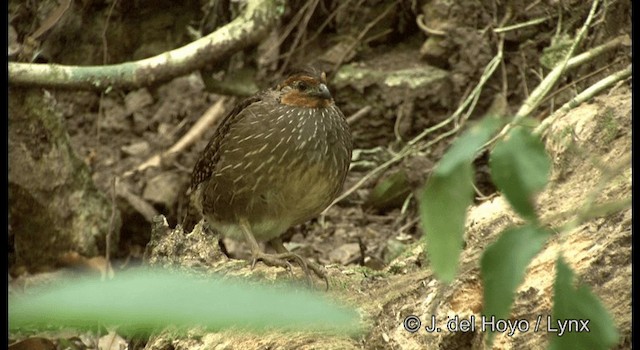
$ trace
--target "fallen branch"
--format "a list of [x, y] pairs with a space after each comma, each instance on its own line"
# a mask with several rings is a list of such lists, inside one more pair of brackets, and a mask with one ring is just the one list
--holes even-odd
[[184, 75], [222, 58], [230, 52], [234, 52], [254, 44], [263, 38], [276, 24], [284, 5], [284, 0], [250, 0], [243, 14], [231, 22], [212, 33], [180, 48], [149, 58], [133, 62], [101, 66], [68, 66], [52, 64], [37, 64], [8, 62], [9, 84], [66, 88], [104, 90], [109, 88], [128, 89], [137, 88], [167, 81], [173, 78]]
[[168, 150], [160, 154], [156, 154], [141, 164], [136, 169], [125, 172], [124, 176], [129, 176], [136, 172], [141, 171], [147, 168], [160, 166], [163, 160], [183, 150], [197, 139], [212, 125], [222, 116], [225, 110], [224, 105], [227, 99], [226, 97], [221, 97], [214, 105], [208, 109], [190, 130], [176, 143]]

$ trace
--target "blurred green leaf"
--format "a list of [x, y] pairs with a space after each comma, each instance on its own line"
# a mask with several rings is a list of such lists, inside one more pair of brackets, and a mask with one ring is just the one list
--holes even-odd
[[466, 213], [467, 207], [473, 202], [473, 169], [471, 163], [460, 163], [453, 173], [448, 176], [432, 176], [424, 189], [420, 203], [420, 210], [422, 225], [425, 232], [426, 248], [429, 257], [430, 265], [436, 275], [445, 282], [451, 282], [456, 275], [458, 259], [462, 247]]
[[507, 138], [497, 144], [491, 153], [490, 158], [491, 175], [494, 182], [499, 188], [516, 211], [526, 219], [536, 221], [536, 215], [532, 197], [547, 184], [550, 168], [550, 160], [541, 140], [523, 127], [516, 127], [508, 134]]
[[378, 210], [385, 210], [400, 207], [411, 192], [407, 176], [404, 170], [399, 170], [387, 176], [378, 183], [370, 193], [369, 196], [364, 204], [365, 208], [372, 208]]
[[449, 150], [445, 153], [434, 171], [434, 175], [446, 176], [454, 172], [457, 167], [462, 163], [472, 163], [476, 154], [481, 148], [493, 135], [501, 124], [501, 120], [496, 117], [487, 117], [479, 123], [471, 128], [457, 139], [451, 146]]
[[[549, 326], [556, 330], [551, 336], [550, 349], [590, 349], [594, 350], [609, 349], [618, 342], [618, 334], [613, 320], [598, 298], [586, 286], [573, 287], [573, 273], [570, 267], [559, 257], [556, 265], [557, 273], [554, 290], [553, 323]], [[565, 333], [560, 336], [560, 326], [563, 322], [565, 326]], [[569, 325], [573, 326], [571, 330], [566, 330]]]
[[[515, 290], [523, 280], [527, 267], [531, 261], [540, 251], [551, 234], [542, 228], [529, 225], [527, 226], [510, 228], [501, 234], [497, 241], [485, 249], [481, 261], [481, 270], [484, 288], [484, 307], [483, 314], [488, 318], [494, 315], [496, 319], [507, 319], [514, 298]], [[493, 333], [487, 338], [492, 341]]]
[[66, 281], [58, 285], [34, 289], [23, 295], [12, 295], [9, 299], [9, 328], [13, 330], [23, 327], [63, 326], [91, 329], [97, 325], [117, 325], [121, 331], [142, 335], [167, 326], [182, 328], [198, 326], [213, 330], [231, 327], [256, 331], [271, 329], [290, 330], [322, 331], [340, 333], [354, 333], [359, 331], [359, 316], [355, 311], [338, 305], [321, 294], [287, 285], [267, 286], [226, 278], [195, 276], [163, 270], [138, 269], [119, 273], [114, 280], [101, 281], [96, 278], [83, 278]]
[[474, 157], [479, 150], [489, 139], [497, 129], [500, 124], [498, 118], [486, 118], [479, 124], [472, 128], [457, 139], [441, 160], [434, 170], [426, 184], [419, 199], [422, 227], [425, 232], [426, 248], [433, 271], [442, 281], [449, 282], [454, 279], [457, 269], [459, 255], [462, 248], [466, 212], [467, 208], [473, 202], [473, 168], [472, 164]]

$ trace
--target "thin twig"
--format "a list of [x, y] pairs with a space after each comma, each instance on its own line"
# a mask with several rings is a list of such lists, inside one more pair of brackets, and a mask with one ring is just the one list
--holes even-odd
[[529, 12], [530, 10], [536, 6], [541, 3], [541, 0], [537, 0], [532, 3], [526, 6], [528, 7], [525, 8], [525, 12]]
[[404, 231], [410, 228], [416, 224], [417, 224], [420, 219], [420, 217], [416, 217], [412, 219], [408, 221], [408, 222], [398, 229], [398, 231], [396, 235], [400, 235], [400, 234], [404, 233]]
[[[401, 160], [416, 150], [414, 146], [425, 137], [431, 133], [447, 125], [453, 121], [458, 119], [463, 112], [469, 111], [454, 128], [443, 133], [426, 145], [429, 147], [444, 138], [457, 132], [462, 126], [475, 105], [474, 101], [476, 101], [481, 92], [484, 85], [493, 74], [500, 64], [503, 54], [503, 45], [499, 45], [498, 52], [485, 68], [480, 80], [471, 93], [451, 116], [434, 126], [426, 129], [420, 134], [411, 140], [396, 154], [390, 159], [370, 171], [354, 185], [334, 200], [330, 206], [325, 211], [332, 207], [335, 204], [346, 198], [362, 186], [370, 179], [393, 164]], [[425, 148], [421, 146], [418, 151]]]
[[593, 0], [591, 9], [583, 25], [562, 62], [558, 65], [546, 76], [544, 80], [532, 93], [529, 99], [524, 102], [514, 119], [514, 123], [529, 115], [539, 104], [543, 97], [545, 97], [566, 70], [579, 44], [581, 43], [592, 20], [600, 0]]
[[513, 125], [519, 124], [521, 120], [530, 115], [540, 104], [543, 98], [548, 94], [559, 79], [572, 65], [577, 60], [572, 60], [575, 50], [586, 34], [586, 32], [589, 27], [599, 3], [599, 0], [593, 0], [590, 11], [583, 25], [561, 63], [556, 66], [531, 93], [521, 106], [512, 121], [503, 128], [500, 133], [485, 145], [485, 147], [491, 144], [505, 135]]
[[308, 25], [309, 21], [313, 14], [318, 4], [319, 0], [313, 0], [313, 1], [306, 3], [310, 5], [305, 15], [300, 24], [293, 41], [290, 46], [290, 50], [286, 56], [280, 71], [281, 75], [285, 71], [288, 66], [292, 56], [302, 37], [305, 32]]
[[[518, 65], [518, 70], [521, 76], [522, 86], [523, 84], [523, 90], [525, 98], [527, 98], [530, 96], [529, 91], [528, 84], [527, 86], [526, 71], [525, 73], [526, 68], [521, 65]], [[523, 64], [525, 64], [526, 60], [523, 52], [521, 50], [520, 54]]]
[[422, 145], [418, 148], [418, 151], [424, 151], [436, 144], [445, 138], [450, 136], [458, 132], [460, 128], [463, 124], [459, 124], [459, 125], [453, 128], [438, 135], [437, 137]]
[[548, 117], [534, 130], [535, 134], [539, 135], [543, 134], [554, 121], [561, 116], [565, 114], [570, 110], [576, 107], [582, 103], [592, 98], [606, 89], [631, 76], [631, 64], [627, 68], [610, 75], [594, 84], [577, 95]]
[[[103, 60], [102, 64], [107, 66], [108, 60], [108, 44], [106, 36], [111, 16], [115, 6], [118, 0], [114, 0], [109, 10], [102, 33], [103, 55]], [[101, 132], [100, 123], [100, 119], [102, 119], [104, 111], [103, 107], [105, 91], [100, 92], [99, 106], [96, 123], [96, 136], [95, 141], [98, 145], [100, 141], [100, 130]]]
[[366, 34], [380, 21], [394, 8], [398, 5], [396, 3], [392, 3], [391, 5], [386, 8], [383, 12], [372, 21], [362, 30], [358, 36], [344, 52], [343, 56], [340, 59], [333, 67], [332, 72], [336, 72], [346, 58], [349, 52], [351, 52], [363, 39]]
[[[340, 2], [336, 10], [331, 13], [323, 22], [320, 26], [318, 26], [314, 34], [298, 47], [298, 50], [302, 50], [316, 39], [323, 31], [323, 30], [330, 22], [343, 8], [348, 6], [352, 0], [347, 0]], [[287, 54], [283, 54], [278, 58], [283, 58]]]
[[40, 26], [33, 34], [29, 35], [30, 40], [36, 40], [40, 38], [44, 34], [53, 28], [61, 19], [69, 9], [71, 5], [72, 1], [70, 0], [63, 0], [58, 7], [57, 7], [50, 12], [47, 17]]
[[111, 196], [111, 214], [110, 218], [108, 231], [105, 240], [105, 275], [102, 276], [103, 279], [107, 277], [112, 278], [113, 274], [112, 266], [110, 260], [111, 241], [115, 230], [114, 228], [115, 224], [117, 210], [116, 201], [116, 188], [118, 180], [119, 180], [117, 176], [115, 176], [112, 181]]
[[[301, 19], [305, 12], [305, 9], [311, 4], [307, 2], [302, 7], [294, 16], [289, 22], [287, 26], [282, 31], [282, 33], [276, 41], [276, 43], [269, 48], [264, 54], [265, 57], [269, 57], [274, 50], [279, 49], [284, 42], [291, 33], [299, 23]], [[283, 58], [286, 54], [286, 53], [279, 56], [278, 55], [278, 59]]]
[[362, 108], [347, 118], [347, 122], [350, 126], [355, 124], [358, 120], [365, 116], [369, 114], [372, 109], [372, 107], [368, 105]]
[[503, 33], [509, 31], [515, 30], [543, 23], [551, 18], [551, 16], [547, 16], [545, 17], [533, 19], [529, 21], [516, 24], [492, 29], [496, 33]]
[[108, 61], [108, 47], [107, 38], [106, 36], [110, 20], [111, 17], [115, 6], [117, 4], [117, 0], [113, 0], [113, 2], [108, 12], [104, 27], [102, 32], [103, 56], [103, 65], [107, 65]]
[[331, 205], [325, 209], [325, 212], [335, 204], [339, 202], [347, 197], [363, 185], [370, 179], [377, 174], [391, 165], [397, 162], [406, 156], [405, 152], [401, 151], [389, 160], [380, 165], [373, 169], [364, 176], [354, 185], [333, 201]]
[[425, 15], [421, 14], [416, 17], [416, 23], [421, 30], [426, 34], [434, 36], [446, 36], [446, 32], [444, 31], [428, 27], [424, 21], [424, 16]]
[[495, 71], [502, 59], [503, 54], [500, 44], [498, 52], [494, 58], [487, 65], [478, 83], [467, 98], [454, 112], [450, 117], [430, 128], [426, 129], [420, 134], [410, 141], [408, 142], [408, 146], [412, 146], [434, 131], [443, 127], [459, 117], [477, 98], [485, 84]]
[[[551, 71], [534, 90], [521, 107], [520, 110], [512, 122], [503, 128], [501, 132], [485, 144], [485, 148], [504, 136], [512, 125], [517, 125], [527, 114], [523, 113], [530, 113], [534, 110], [525, 106], [539, 105], [540, 101], [546, 97], [539, 92], [544, 89], [540, 86], [546, 86], [550, 84], [555, 72], [552, 77], [552, 72], [561, 70], [561, 66], [557, 66]], [[578, 67], [587, 62], [593, 60], [603, 54], [617, 48], [621, 45], [628, 45], [630, 42], [628, 35], [622, 35], [613, 39], [608, 42], [576, 56], [572, 58], [567, 62], [565, 71]]]
[[592, 77], [601, 73], [617, 63], [618, 62], [613, 62], [586, 74], [579, 77], [567, 84], [555, 90], [543, 99], [542, 104], [553, 98], [557, 95], [568, 89], [572, 88], [576, 88], [578, 84]]

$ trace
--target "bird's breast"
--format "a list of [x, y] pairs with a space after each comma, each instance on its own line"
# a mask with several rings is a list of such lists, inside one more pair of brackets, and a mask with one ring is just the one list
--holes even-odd
[[[322, 211], [335, 197], [341, 188], [349, 165], [351, 150], [351, 137], [344, 116], [335, 106], [324, 108], [301, 108], [277, 105], [266, 107], [247, 109], [243, 118], [231, 126], [219, 151], [220, 156], [213, 175], [206, 185], [203, 211], [210, 214], [219, 222], [234, 222], [242, 217], [248, 218], [252, 225], [258, 227], [265, 222], [277, 218], [285, 228], [306, 220]], [[256, 232], [256, 237], [282, 234]], [[271, 228], [264, 231], [276, 230]]]

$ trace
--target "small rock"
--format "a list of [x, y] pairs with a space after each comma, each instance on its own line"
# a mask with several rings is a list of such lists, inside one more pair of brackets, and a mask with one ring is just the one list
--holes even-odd
[[125, 154], [132, 156], [143, 156], [149, 153], [150, 149], [150, 144], [146, 141], [140, 141], [126, 146], [122, 146], [121, 149]]
[[108, 102], [104, 102], [105, 105], [104, 110], [104, 116], [99, 119], [98, 123], [101, 129], [105, 130], [120, 131], [129, 130], [131, 126], [129, 121], [127, 119], [127, 113], [124, 107], [120, 105], [114, 103]]
[[384, 256], [387, 263], [388, 263], [395, 259], [407, 249], [407, 245], [395, 239], [391, 238], [386, 241], [385, 253]]
[[360, 248], [358, 243], [348, 243], [342, 245], [336, 249], [329, 253], [329, 258], [332, 263], [339, 263], [345, 265], [350, 261], [352, 261], [354, 257], [360, 254]]
[[143, 198], [151, 202], [164, 205], [166, 207], [172, 207], [178, 198], [180, 188], [182, 187], [182, 182], [181, 178], [178, 174], [171, 172], [164, 172], [151, 179], [147, 184], [143, 192]]
[[132, 114], [133, 124], [133, 130], [136, 135], [141, 135], [146, 131], [148, 130], [151, 123], [147, 113], [144, 113], [144, 111], [138, 111], [140, 112], [135, 112]]
[[173, 127], [171, 124], [165, 123], [160, 123], [158, 127], [158, 134], [161, 136], [166, 137], [170, 134]]
[[9, 25], [8, 28], [8, 54], [9, 58], [12, 58], [12, 56], [16, 56], [20, 52], [22, 48], [20, 43], [18, 40], [18, 36], [17, 32], [13, 26]]
[[127, 341], [119, 335], [112, 331], [104, 336], [99, 338], [98, 344], [98, 348], [101, 349], [115, 350], [116, 349], [125, 349], [128, 345]]
[[376, 257], [371, 257], [367, 256], [365, 259], [365, 266], [373, 270], [379, 271], [383, 270], [386, 266], [384, 262], [380, 259]]
[[152, 104], [153, 102], [153, 98], [147, 89], [144, 88], [131, 92], [125, 97], [125, 102], [127, 113], [131, 114], [138, 111], [143, 108]]
[[164, 100], [157, 109], [155, 113], [150, 119], [150, 123], [157, 123], [172, 121], [172, 117], [178, 115], [178, 105], [174, 101]]

